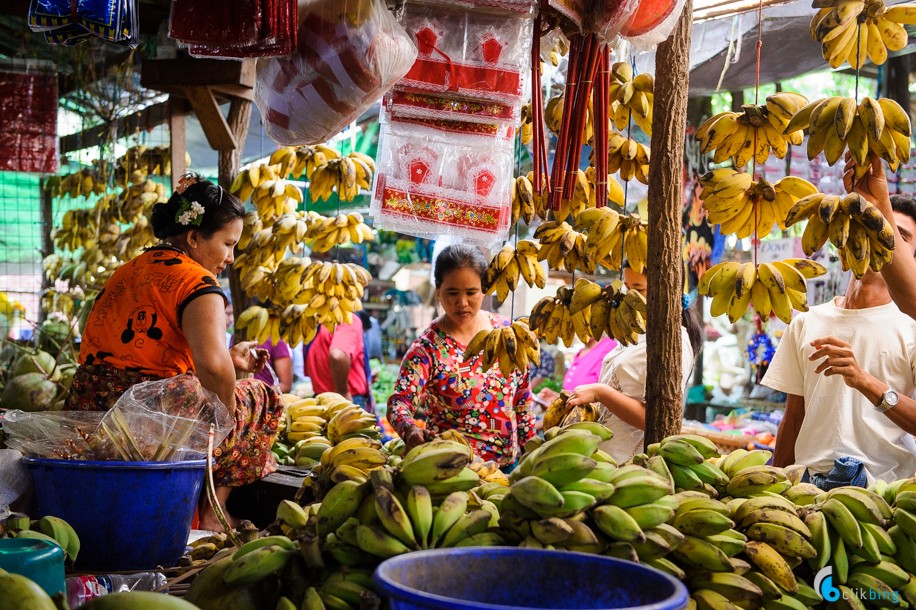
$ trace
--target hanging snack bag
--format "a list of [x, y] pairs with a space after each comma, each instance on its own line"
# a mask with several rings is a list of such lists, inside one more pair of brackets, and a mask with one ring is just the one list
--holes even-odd
[[265, 121], [265, 128], [272, 139], [284, 146], [314, 144], [326, 141], [370, 107], [400, 78], [408, 71], [416, 58], [416, 48], [410, 38], [381, 0], [313, 0], [299, 6], [298, 46], [290, 57], [258, 60], [255, 101]]

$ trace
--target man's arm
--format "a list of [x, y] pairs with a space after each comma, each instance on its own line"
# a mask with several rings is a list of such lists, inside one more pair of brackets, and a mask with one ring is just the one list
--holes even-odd
[[330, 369], [335, 391], [348, 399], [351, 399], [349, 388], [348, 378], [351, 366], [351, 360], [349, 354], [342, 350], [332, 347], [329, 351], [329, 361]]
[[776, 443], [773, 460], [773, 465], [779, 467], [789, 466], [795, 463], [795, 446], [805, 415], [805, 399], [801, 396], [789, 394], [787, 399], [785, 411], [777, 432]]
[[[892, 260], [881, 268], [881, 272], [892, 298], [902, 312], [916, 319], [916, 259], [908, 255], [905, 248], [899, 247], [894, 250]], [[877, 155], [872, 154], [872, 165], [868, 172], [855, 183], [855, 191], [878, 207], [894, 231], [895, 245], [904, 243], [896, 224], [891, 204], [883, 163]], [[844, 181], [848, 191], [851, 185], [850, 181], [855, 178], [851, 175], [852, 162], [847, 161]]]

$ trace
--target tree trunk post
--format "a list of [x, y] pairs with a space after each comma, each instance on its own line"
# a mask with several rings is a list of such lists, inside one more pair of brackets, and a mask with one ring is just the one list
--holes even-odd
[[[235, 136], [236, 148], [218, 150], [218, 178], [220, 186], [228, 190], [240, 169], [242, 153], [247, 135], [251, 112], [252, 102], [239, 98], [232, 98], [228, 115], [227, 122], [232, 132]], [[234, 316], [236, 320], [241, 312], [248, 307], [249, 303], [240, 283], [239, 275], [233, 266], [228, 269], [230, 289], [232, 299]]]
[[675, 31], [658, 48], [656, 59], [655, 98], [666, 102], [655, 106], [652, 127], [648, 198], [648, 265], [647, 362], [646, 400], [647, 406], [645, 440], [646, 446], [667, 436], [680, 433], [683, 402], [683, 391], [681, 357], [681, 318], [683, 279], [681, 224], [683, 193], [683, 158], [689, 74], [689, 60], [692, 20], [692, 0], [687, 0]]
[[[41, 239], [41, 260], [54, 253], [54, 245], [51, 235], [53, 227], [53, 196], [48, 186], [48, 180], [43, 176], [39, 180], [40, 223]], [[40, 296], [44, 295], [46, 291], [53, 287], [53, 283], [42, 269], [41, 290]], [[47, 317], [48, 313], [42, 305], [43, 300], [39, 299], [39, 311], [37, 323], [39, 327]]]

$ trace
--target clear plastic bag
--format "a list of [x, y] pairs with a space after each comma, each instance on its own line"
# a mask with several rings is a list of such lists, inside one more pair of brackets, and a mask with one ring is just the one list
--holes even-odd
[[14, 410], [6, 412], [2, 423], [9, 448], [18, 450], [26, 456], [59, 459], [146, 461], [176, 461], [203, 457], [206, 453], [211, 423], [215, 426], [214, 446], [218, 445], [232, 430], [234, 423], [226, 408], [215, 395], [202, 387], [198, 379], [190, 374], [138, 384], [124, 393], [109, 411], [26, 412]]
[[388, 229], [426, 238], [451, 235], [485, 247], [493, 246], [508, 236], [511, 212], [511, 193], [514, 162], [514, 131], [488, 125], [445, 121], [433, 122], [393, 120], [382, 125], [379, 144], [378, 167], [371, 208], [376, 227]]
[[381, 0], [312, 0], [299, 6], [298, 48], [289, 58], [258, 60], [255, 101], [265, 121], [265, 129], [273, 140], [284, 146], [314, 144], [326, 141], [359, 116], [386, 93], [413, 65], [417, 51], [413, 42]]
[[640, 0], [632, 7], [630, 17], [620, 30], [620, 34], [632, 45], [635, 52], [643, 52], [655, 49], [657, 45], [666, 40], [676, 26], [684, 7], [684, 0]]

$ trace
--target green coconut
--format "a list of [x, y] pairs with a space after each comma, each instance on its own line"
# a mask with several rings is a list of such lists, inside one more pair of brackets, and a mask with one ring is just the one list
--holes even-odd
[[50, 380], [42, 373], [31, 372], [10, 379], [0, 395], [0, 407], [7, 409], [18, 409], [24, 411], [44, 411], [49, 409], [53, 404], [57, 395], [58, 387], [56, 383]]
[[35, 353], [25, 353], [18, 358], [14, 364], [11, 373], [11, 377], [16, 377], [30, 373], [41, 373], [46, 376], [50, 375], [51, 381], [56, 381], [61, 377], [60, 369], [57, 365], [56, 359], [49, 353], [40, 349]]
[[0, 569], [0, 610], [56, 610], [56, 606], [49, 595], [37, 584], [25, 576], [6, 572]]
[[275, 607], [277, 594], [276, 578], [267, 578], [253, 584], [242, 586], [227, 584], [223, 579], [223, 575], [232, 562], [232, 556], [227, 556], [208, 566], [195, 577], [185, 596], [185, 600], [194, 604], [202, 610], [256, 610]]

